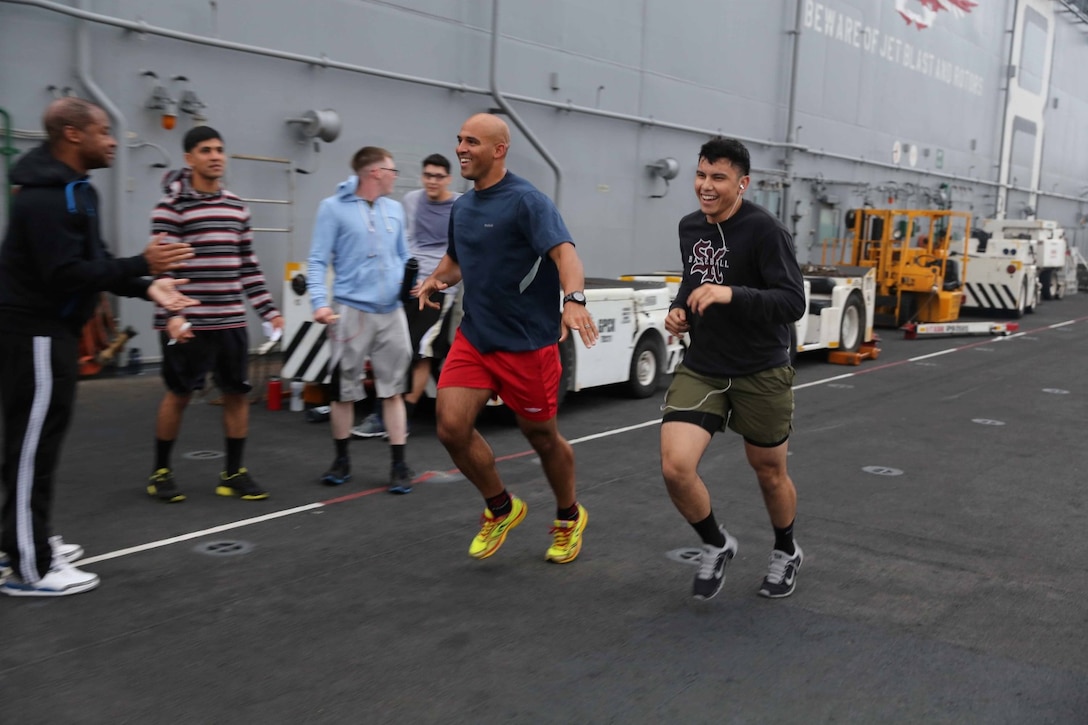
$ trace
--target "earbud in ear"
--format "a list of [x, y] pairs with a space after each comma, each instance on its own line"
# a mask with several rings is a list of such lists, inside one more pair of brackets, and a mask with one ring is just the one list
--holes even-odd
[[743, 191], [746, 187], [742, 185], [738, 188]]

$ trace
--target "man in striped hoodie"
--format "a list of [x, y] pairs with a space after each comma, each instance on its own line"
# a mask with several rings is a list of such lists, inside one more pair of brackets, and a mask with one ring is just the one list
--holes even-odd
[[155, 460], [146, 491], [155, 499], [172, 503], [186, 500], [174, 479], [169, 458], [193, 391], [202, 389], [209, 371], [223, 394], [223, 422], [226, 441], [226, 468], [220, 475], [216, 494], [249, 500], [265, 500], [269, 494], [251, 478], [241, 461], [248, 432], [248, 337], [243, 294], [261, 318], [279, 330], [285, 323], [270, 294], [253, 248], [249, 211], [240, 198], [220, 186], [227, 162], [221, 135], [209, 126], [198, 126], [186, 133], [183, 143], [187, 168], [168, 174], [164, 180], [165, 195], [150, 216], [154, 233], [165, 234], [165, 241], [183, 241], [191, 245], [195, 256], [177, 273], [192, 280], [187, 292], [202, 304], [180, 316], [156, 307], [155, 328], [160, 331], [162, 350], [162, 374], [167, 390], [159, 408], [156, 425]]

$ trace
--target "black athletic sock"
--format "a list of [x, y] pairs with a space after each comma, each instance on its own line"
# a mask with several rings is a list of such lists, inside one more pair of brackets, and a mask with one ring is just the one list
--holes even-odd
[[512, 511], [512, 500], [508, 492], [504, 489], [499, 495], [486, 499], [486, 503], [493, 516], [497, 518], [504, 516]]
[[405, 444], [390, 444], [392, 459], [392, 463], [394, 467], [405, 467], [405, 461], [404, 457], [406, 446]]
[[348, 458], [348, 444], [350, 440], [350, 435], [348, 438], [340, 439], [334, 439], [334, 444], [337, 458]]
[[725, 536], [720, 529], [712, 510], [710, 515], [701, 521], [693, 523], [691, 525], [704, 543], [719, 548], [724, 547], [726, 542]]
[[246, 438], [236, 438], [226, 437], [227, 458], [226, 469], [227, 476], [231, 476], [237, 473], [241, 467]]
[[775, 539], [774, 548], [792, 556], [796, 551], [793, 539], [794, 519], [787, 527], [783, 528], [774, 527]]
[[170, 468], [170, 457], [175, 440], [165, 440], [156, 438], [155, 455], [155, 469]]
[[579, 518], [579, 509], [576, 501], [571, 507], [565, 509], [563, 508], [557, 508], [557, 513], [556, 517], [558, 520], [575, 521]]

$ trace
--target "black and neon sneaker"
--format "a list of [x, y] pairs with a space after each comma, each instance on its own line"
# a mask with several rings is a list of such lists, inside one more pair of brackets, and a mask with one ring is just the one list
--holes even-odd
[[220, 482], [216, 489], [216, 493], [221, 496], [232, 497], [238, 497], [244, 500], [254, 501], [267, 499], [270, 495], [249, 476], [247, 468], [241, 467], [236, 474], [228, 476], [225, 471], [220, 473]]
[[180, 491], [175, 482], [172, 472], [169, 468], [159, 468], [154, 471], [149, 478], [146, 492], [151, 496], [163, 502], [170, 503], [182, 502], [186, 500], [185, 494]]

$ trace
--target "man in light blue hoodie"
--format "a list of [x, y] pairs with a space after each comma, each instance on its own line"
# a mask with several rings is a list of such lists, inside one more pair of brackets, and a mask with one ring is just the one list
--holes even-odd
[[[410, 493], [413, 475], [405, 462], [406, 418], [403, 396], [405, 385], [404, 371], [411, 361], [409, 333], [400, 293], [408, 256], [402, 204], [389, 198], [398, 174], [389, 151], [370, 146], [360, 149], [351, 160], [355, 174], [339, 185], [336, 194], [323, 200], [318, 208], [307, 272], [307, 284], [316, 322], [326, 325], [333, 366], [331, 420], [336, 457], [321, 479], [326, 485], [341, 485], [352, 477], [347, 445], [350, 440], [355, 402], [364, 398], [365, 361], [369, 358], [392, 453], [390, 493]], [[331, 299], [327, 287], [328, 267], [333, 267], [333, 285]]]

